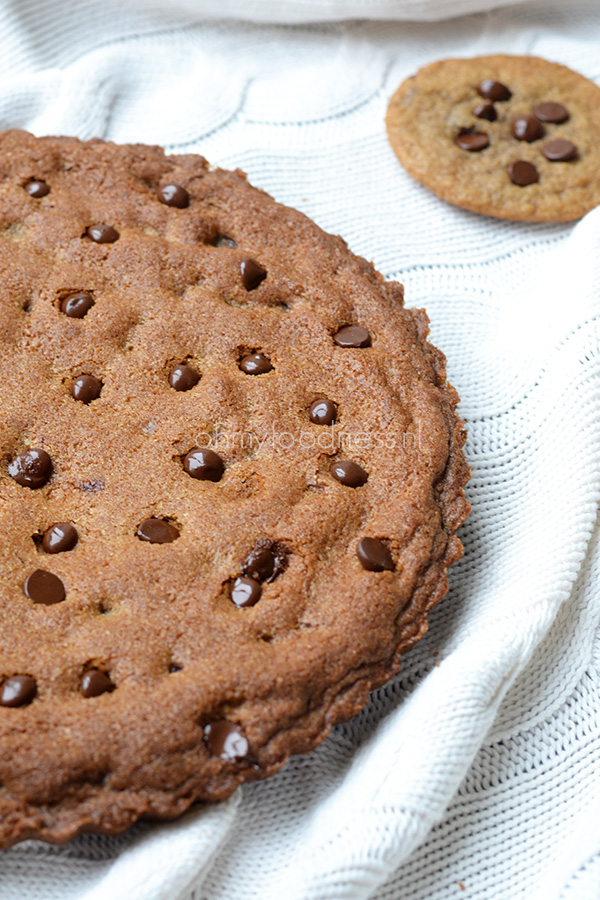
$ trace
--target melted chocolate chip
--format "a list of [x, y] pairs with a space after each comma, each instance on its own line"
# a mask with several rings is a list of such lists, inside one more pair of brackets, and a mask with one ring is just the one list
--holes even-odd
[[344, 485], [354, 488], [364, 485], [368, 478], [368, 474], [361, 466], [354, 462], [349, 460], [335, 462], [331, 465], [330, 470], [334, 478]]
[[224, 463], [221, 457], [212, 450], [203, 448], [191, 450], [184, 458], [183, 462], [184, 470], [192, 477], [199, 480], [208, 480], [214, 482], [220, 481], [224, 471]]
[[69, 551], [74, 548], [78, 540], [78, 533], [75, 527], [70, 523], [57, 523], [48, 528], [43, 537], [42, 542], [43, 549], [46, 553], [53, 554]]
[[238, 244], [234, 239], [224, 235], [220, 235], [215, 242], [215, 246], [218, 247], [237, 248]]
[[36, 682], [30, 675], [15, 675], [4, 681], [0, 690], [0, 705], [6, 707], [19, 707], [31, 703], [37, 692], [37, 687]]
[[88, 292], [81, 291], [68, 294], [62, 300], [60, 306], [61, 311], [68, 316], [74, 318], [83, 318], [95, 303], [93, 296]]
[[287, 552], [282, 546], [267, 539], [263, 539], [258, 544], [247, 556], [242, 566], [244, 574], [259, 582], [273, 582], [283, 571], [287, 563]]
[[371, 337], [367, 329], [359, 325], [349, 325], [341, 328], [334, 336], [334, 341], [338, 346], [346, 348], [362, 348], [370, 346], [371, 342]]
[[244, 608], [254, 606], [260, 598], [262, 590], [261, 585], [253, 578], [246, 576], [240, 576], [235, 579], [231, 592], [231, 598], [233, 603], [239, 608]]
[[83, 675], [81, 682], [81, 693], [86, 698], [92, 698], [115, 689], [115, 686], [107, 674], [97, 669], [89, 669]]
[[467, 131], [467, 132], [460, 134], [455, 138], [455, 142], [460, 149], [471, 152], [477, 152], [489, 147], [489, 139], [486, 133], [480, 132], [473, 132]]
[[8, 468], [9, 475], [20, 485], [33, 489], [43, 487], [49, 480], [53, 471], [52, 461], [47, 452], [42, 449], [37, 448], [23, 451], [9, 463]]
[[568, 120], [569, 116], [568, 110], [561, 103], [550, 101], [538, 103], [533, 110], [538, 119], [545, 122], [560, 124]]
[[319, 425], [324, 425], [328, 426], [335, 423], [337, 415], [337, 407], [333, 402], [324, 398], [319, 400], [314, 401], [309, 408], [309, 417], [312, 422]]
[[575, 144], [568, 140], [564, 139], [556, 139], [545, 144], [542, 150], [543, 155], [550, 161], [573, 161], [577, 156], [577, 148]]
[[150, 517], [142, 522], [138, 526], [136, 534], [139, 539], [145, 542], [162, 544], [172, 542], [179, 537], [179, 530], [173, 525], [166, 520], [154, 517]]
[[477, 89], [480, 96], [493, 102], [500, 102], [509, 100], [513, 94], [508, 87], [502, 83], [491, 79], [484, 79], [479, 85]]
[[473, 113], [476, 117], [491, 121], [496, 121], [497, 117], [497, 112], [493, 104], [494, 103], [481, 103], [474, 108]]
[[157, 193], [157, 197], [162, 203], [175, 208], [183, 209], [188, 207], [189, 203], [189, 195], [186, 189], [179, 184], [171, 183], [158, 188]]
[[40, 569], [35, 569], [27, 578], [24, 584], [24, 593], [35, 603], [46, 605], [53, 605], [64, 601], [65, 597], [65, 589], [63, 583], [59, 577], [50, 572]]
[[251, 552], [246, 559], [243, 566], [244, 573], [252, 579], [260, 582], [268, 580], [273, 574], [275, 563], [275, 557], [270, 549], [256, 549]]
[[387, 547], [380, 540], [368, 537], [364, 537], [358, 543], [356, 549], [357, 555], [362, 567], [369, 571], [380, 572], [386, 570], [393, 570], [394, 567], [391, 555]]
[[81, 375], [74, 381], [71, 389], [71, 393], [75, 400], [88, 404], [97, 399], [100, 395], [103, 385], [101, 381], [94, 376], [88, 375]]
[[515, 185], [523, 187], [539, 181], [539, 174], [534, 164], [524, 160], [516, 160], [508, 166], [508, 172], [511, 180]]
[[512, 134], [517, 140], [522, 141], [532, 142], [544, 136], [545, 130], [542, 124], [536, 116], [532, 115], [524, 115], [513, 120], [511, 128]]
[[247, 291], [251, 291], [257, 288], [267, 276], [267, 270], [255, 260], [251, 258], [244, 258], [240, 264], [240, 268], [243, 286]]
[[174, 367], [170, 373], [169, 378], [169, 382], [172, 388], [177, 391], [187, 391], [194, 387], [200, 381], [200, 377], [198, 373], [192, 366], [187, 363], [182, 363]]
[[119, 232], [112, 226], [105, 224], [93, 224], [86, 229], [86, 233], [95, 243], [112, 243], [118, 240], [119, 236]]
[[206, 725], [204, 729], [204, 739], [210, 754], [224, 760], [233, 761], [241, 760], [248, 755], [249, 747], [248, 741], [241, 728], [226, 720], [217, 720]]
[[50, 193], [50, 188], [47, 183], [41, 180], [31, 180], [25, 187], [26, 192], [33, 198], [38, 199], [45, 197]]
[[271, 361], [268, 357], [260, 353], [255, 353], [244, 356], [241, 360], [239, 366], [244, 373], [251, 375], [258, 375], [270, 372], [273, 368]]

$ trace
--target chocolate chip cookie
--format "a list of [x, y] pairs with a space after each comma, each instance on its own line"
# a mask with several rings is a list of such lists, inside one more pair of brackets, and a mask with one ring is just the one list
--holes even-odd
[[386, 121], [389, 140], [401, 163], [413, 177], [446, 201], [472, 211], [501, 218], [533, 222], [560, 222], [578, 219], [600, 203], [600, 88], [583, 76], [559, 64], [534, 57], [497, 55], [466, 59], [449, 59], [430, 64], [402, 83], [390, 100]]
[[243, 173], [214, 170], [198, 155], [167, 156], [157, 147], [35, 137], [16, 131], [0, 134], [0, 258], [2, 321], [0, 336], [0, 498], [3, 545], [0, 580], [0, 846], [33, 837], [61, 843], [84, 831], [116, 834], [141, 817], [169, 820], [196, 802], [226, 799], [242, 781], [270, 776], [294, 753], [307, 752], [364, 705], [370, 692], [397, 671], [401, 655], [424, 634], [429, 611], [447, 591], [447, 569], [462, 553], [456, 530], [468, 514], [463, 426], [455, 411], [458, 396], [445, 379], [445, 359], [427, 340], [427, 315], [404, 307], [402, 286], [386, 282], [370, 264], [349, 252], [345, 243], [248, 184]]

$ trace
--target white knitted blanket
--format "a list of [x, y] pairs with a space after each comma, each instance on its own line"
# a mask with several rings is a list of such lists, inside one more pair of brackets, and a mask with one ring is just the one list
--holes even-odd
[[[461, 395], [473, 475], [468, 490], [474, 511], [462, 532], [466, 556], [452, 571], [450, 593], [431, 618], [429, 635], [406, 657], [400, 675], [374, 695], [366, 709], [309, 756], [295, 759], [271, 781], [245, 787], [224, 805], [196, 810], [170, 826], [140, 824], [121, 838], [86, 836], [61, 849], [30, 842], [0, 854], [0, 900], [231, 900], [600, 900], [600, 549], [596, 519], [600, 485], [600, 208], [575, 225], [525, 225], [479, 217], [448, 206], [406, 176], [388, 145], [383, 124], [387, 100], [399, 82], [418, 66], [441, 57], [496, 52], [531, 53], [564, 63], [600, 82], [600, 10], [597, 0], [507, 3], [482, 0], [247, 0], [77, 0], [0, 0], [0, 126], [162, 144], [175, 152], [199, 151], [215, 164], [246, 169], [252, 182], [303, 211], [406, 286], [407, 304], [428, 308], [434, 342], [448, 354], [450, 379]], [[279, 22], [321, 21], [321, 25], [257, 24], [270, 18]], [[225, 14], [254, 18], [254, 23], [214, 19]], [[322, 24], [351, 16], [364, 20]]]

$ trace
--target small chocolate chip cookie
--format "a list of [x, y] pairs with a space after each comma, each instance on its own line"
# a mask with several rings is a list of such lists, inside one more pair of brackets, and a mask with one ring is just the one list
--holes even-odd
[[497, 55], [466, 59], [449, 59], [430, 64], [402, 83], [390, 100], [386, 120], [389, 139], [397, 157], [410, 174], [444, 200], [468, 210], [501, 218], [533, 222], [560, 222], [578, 219], [600, 203], [600, 88], [581, 75], [561, 65], [535, 57]]
[[172, 819], [196, 801], [222, 801], [243, 781], [270, 776], [294, 753], [307, 752], [364, 705], [370, 692], [397, 671], [401, 656], [427, 629], [427, 614], [447, 590], [447, 569], [462, 554], [456, 531], [468, 513], [463, 425], [456, 414], [457, 394], [445, 379], [445, 357], [428, 342], [425, 312], [404, 308], [402, 287], [385, 279], [337, 238], [248, 184], [243, 173], [214, 170], [199, 155], [166, 156], [160, 148], [31, 136], [14, 130], [0, 135], [0, 506], [3, 552], [0, 562], [0, 847], [31, 837], [61, 843], [84, 831], [116, 834], [141, 817]]

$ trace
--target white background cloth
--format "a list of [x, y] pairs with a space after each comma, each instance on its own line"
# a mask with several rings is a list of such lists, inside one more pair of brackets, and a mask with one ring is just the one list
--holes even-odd
[[190, 14], [195, 18], [221, 18], [230, 17], [256, 22], [279, 23], [310, 23], [357, 19], [425, 21], [446, 19], [484, 10], [515, 4], [515, 0], [220, 0], [216, 3], [212, 0], [131, 0], [132, 4], [147, 9], [163, 9], [175, 15]]
[[317, 18], [346, 11], [432, 19], [485, 7], [485, 2], [274, 2], [230, 3], [69, 0], [5, 0], [0, 4], [1, 126], [163, 144], [175, 152], [200, 151], [215, 164], [246, 169], [253, 182], [342, 236], [386, 275], [405, 282], [407, 303], [428, 308], [434, 342], [449, 355], [449, 377], [460, 392], [469, 435], [471, 517], [462, 531], [466, 557], [452, 570], [450, 594], [432, 615], [429, 634], [405, 659], [400, 675], [374, 694], [367, 708], [308, 757], [297, 758], [269, 782], [246, 786], [225, 805], [195, 811], [169, 826], [141, 824], [120, 838], [84, 836], [63, 849], [30, 842], [0, 854], [0, 900], [191, 900], [248, 900], [598, 900], [600, 896], [600, 551], [596, 518], [600, 487], [600, 208], [575, 225], [526, 225], [472, 215], [445, 204], [406, 176], [387, 143], [384, 127], [385, 106], [396, 85], [420, 65], [445, 56], [495, 52], [532, 53], [565, 63], [600, 83], [600, 12], [596, 0], [532, 2], [434, 23], [351, 22], [296, 27], [201, 20], [205, 11], [247, 10], [252, 17]]

